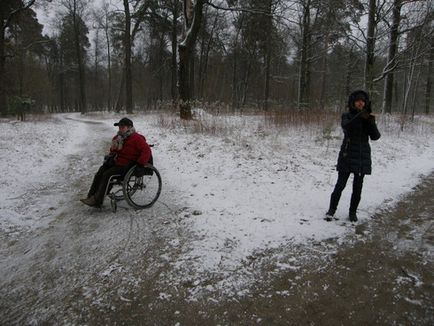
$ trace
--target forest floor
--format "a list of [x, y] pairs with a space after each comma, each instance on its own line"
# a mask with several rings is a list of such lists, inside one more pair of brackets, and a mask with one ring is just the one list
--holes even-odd
[[[195, 218], [178, 192], [165, 188], [158, 202], [151, 208], [144, 211], [135, 211], [124, 205], [115, 214], [107, 208], [102, 210], [83, 207], [79, 201], [87, 189], [94, 167], [98, 166], [108, 142], [99, 136], [107, 131], [107, 125], [90, 121], [85, 145], [92, 139], [93, 155], [83, 155], [84, 149], [68, 153], [65, 165], [56, 167], [52, 174], [63, 177], [45, 180], [36, 186], [28, 187], [18, 199], [12, 196], [9, 200], [18, 203], [17, 212], [31, 211], [32, 222], [47, 221], [34, 228], [2, 228], [0, 235], [0, 325], [38, 325], [42, 324], [91, 325], [221, 325], [245, 324], [282, 325], [385, 325], [431, 325], [434, 318], [434, 241], [433, 212], [434, 172], [427, 175], [422, 182], [393, 205], [378, 209], [374, 215], [353, 225], [342, 215], [338, 221], [329, 222], [345, 228], [345, 233], [319, 241], [285, 241], [279, 246], [251, 252], [232, 271], [222, 265], [223, 273], [209, 272], [207, 277], [196, 277], [193, 257], [186, 256], [198, 234], [193, 232], [191, 220]], [[229, 282], [230, 289], [215, 284], [225, 284], [225, 275], [240, 275]], [[330, 226], [319, 217], [312, 224]], [[247, 284], [233, 284], [237, 279], [248, 280]], [[227, 243], [228, 256], [232, 254], [231, 243]], [[183, 277], [175, 277], [182, 271]], [[191, 278], [188, 272], [191, 264]]]

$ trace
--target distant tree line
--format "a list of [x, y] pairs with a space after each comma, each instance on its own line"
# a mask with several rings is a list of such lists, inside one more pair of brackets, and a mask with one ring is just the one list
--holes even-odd
[[[108, 110], [130, 112], [158, 108], [160, 103], [171, 103], [179, 109], [182, 118], [191, 118], [191, 101], [219, 102], [235, 112], [246, 108], [294, 110], [343, 110], [348, 93], [355, 88], [363, 88], [372, 93], [376, 111], [410, 113], [432, 111], [432, 91], [434, 48], [434, 10], [432, 1], [388, 0], [207, 0], [130, 0], [106, 1], [98, 6], [91, 0], [61, 0], [47, 1], [1, 0], [0, 5], [0, 113], [4, 115], [16, 113], [31, 101], [34, 112], [82, 112]], [[39, 23], [35, 11], [40, 10], [55, 10], [55, 21], [50, 25], [50, 35], [43, 35], [43, 26]]]

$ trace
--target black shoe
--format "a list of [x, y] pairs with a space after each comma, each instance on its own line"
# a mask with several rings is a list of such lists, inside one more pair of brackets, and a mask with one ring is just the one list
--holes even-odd
[[334, 211], [330, 210], [326, 213], [326, 215], [324, 219], [329, 222], [332, 221], [334, 215]]
[[349, 215], [349, 220], [352, 222], [357, 222], [358, 220], [356, 212], [350, 212]]

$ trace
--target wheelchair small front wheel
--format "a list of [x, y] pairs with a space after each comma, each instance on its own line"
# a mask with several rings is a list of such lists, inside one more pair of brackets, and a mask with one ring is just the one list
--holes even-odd
[[136, 209], [143, 209], [152, 206], [157, 200], [161, 192], [162, 183], [160, 173], [153, 165], [146, 164], [143, 173], [138, 174], [135, 168], [130, 169], [125, 176], [123, 183], [123, 191], [125, 199], [129, 205]]
[[117, 200], [115, 198], [111, 198], [110, 202], [113, 213], [116, 213], [117, 209]]

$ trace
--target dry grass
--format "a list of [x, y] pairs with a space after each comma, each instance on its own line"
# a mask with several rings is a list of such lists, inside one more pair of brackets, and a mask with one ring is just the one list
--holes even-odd
[[407, 135], [430, 136], [434, 133], [434, 117], [430, 115], [421, 115], [413, 117], [409, 115], [399, 114], [389, 115], [391, 114], [385, 114], [377, 117], [377, 121], [379, 125], [381, 133], [388, 134], [398, 137]]
[[[323, 142], [326, 146], [334, 139], [341, 136], [340, 127], [340, 117], [341, 113], [321, 110], [302, 111], [289, 109], [280, 109], [265, 111], [254, 108], [233, 112], [229, 108], [218, 103], [203, 103], [195, 102], [193, 120], [180, 120], [178, 111], [172, 107], [159, 114], [156, 124], [168, 130], [182, 130], [187, 133], [242, 139], [246, 139], [252, 135], [261, 137], [290, 132], [303, 133], [308, 137]], [[434, 120], [432, 116], [421, 115], [414, 118], [398, 114], [390, 115], [380, 114], [376, 116], [379, 129], [382, 135], [396, 137], [408, 137], [413, 136], [432, 137], [434, 130]]]
[[253, 135], [261, 137], [278, 134], [287, 131], [303, 132], [316, 139], [321, 139], [329, 137], [338, 126], [340, 121], [338, 114], [329, 112], [297, 111], [286, 111], [278, 110], [265, 112], [261, 110], [250, 109], [235, 113], [226, 111], [226, 109], [218, 110], [215, 106], [208, 110], [199, 105], [200, 109], [193, 109], [193, 120], [181, 120], [178, 113], [173, 111], [159, 114], [156, 122], [158, 126], [168, 130], [182, 130], [188, 133], [241, 139]]
[[334, 125], [338, 123], [340, 119], [338, 114], [333, 112], [323, 111], [315, 110], [317, 111], [309, 110], [302, 111], [298, 110], [276, 110], [263, 113], [266, 124], [271, 127], [298, 128], [304, 129], [306, 128], [323, 129]]

